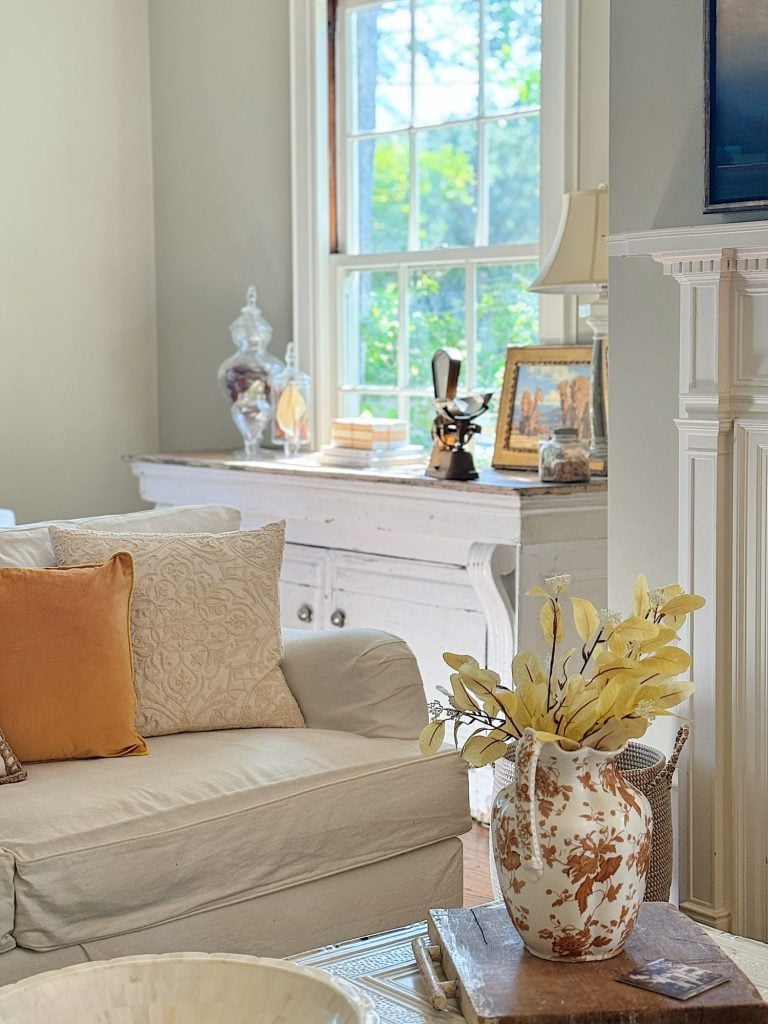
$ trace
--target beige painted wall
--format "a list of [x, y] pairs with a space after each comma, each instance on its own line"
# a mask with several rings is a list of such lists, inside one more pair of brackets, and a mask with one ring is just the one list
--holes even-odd
[[579, 125], [578, 148], [578, 188], [587, 189], [596, 188], [599, 184], [608, 182], [609, 162], [609, 57], [611, 8], [610, 0], [582, 0], [580, 11], [579, 56]]
[[279, 0], [150, 0], [150, 21], [157, 256], [160, 411], [160, 447], [165, 450], [238, 446], [239, 437], [215, 380], [218, 364], [233, 351], [227, 328], [243, 304], [247, 285], [256, 283], [263, 312], [274, 328], [273, 352], [281, 356], [291, 335], [290, 105], [289, 94], [288, 1]]
[[[648, 259], [612, 259], [610, 271], [610, 412], [609, 565], [610, 601], [621, 608], [635, 573], [642, 567], [657, 584], [669, 583], [677, 573], [677, 433], [676, 426], [679, 362], [679, 290], [673, 281], [663, 277], [662, 268]], [[744, 215], [703, 215], [704, 104], [703, 5], [700, 0], [643, 0], [642, 4], [623, 0], [611, 6], [610, 149], [610, 229], [613, 233], [745, 219]]]
[[132, 474], [119, 458], [126, 452], [157, 448], [156, 352], [147, 11], [147, 0], [4, 0], [0, 4], [0, 381], [0, 504], [15, 508], [19, 521], [135, 508], [140, 504]]

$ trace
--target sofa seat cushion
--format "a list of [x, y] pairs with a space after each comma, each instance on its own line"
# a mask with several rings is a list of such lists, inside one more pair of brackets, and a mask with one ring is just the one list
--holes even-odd
[[[43, 950], [129, 932], [381, 860], [468, 830], [466, 774], [455, 753], [423, 759], [414, 740], [371, 739], [331, 730], [283, 730], [261, 729], [174, 735], [154, 739], [148, 758], [36, 765], [25, 786], [5, 787], [0, 844], [0, 865], [14, 863], [16, 872], [0, 871], [0, 924], [7, 924], [7, 908], [15, 901], [14, 938], [19, 946]], [[11, 943], [0, 934], [0, 951]]]

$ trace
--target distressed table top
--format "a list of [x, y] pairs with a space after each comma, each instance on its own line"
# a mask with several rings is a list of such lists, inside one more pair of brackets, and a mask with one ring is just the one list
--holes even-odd
[[186, 452], [125, 455], [127, 462], [206, 468], [258, 474], [275, 474], [285, 477], [315, 477], [319, 479], [360, 480], [436, 490], [459, 491], [495, 494], [506, 491], [515, 492], [523, 496], [596, 492], [607, 492], [607, 477], [595, 477], [588, 483], [558, 484], [541, 482], [536, 471], [520, 472], [491, 469], [481, 469], [479, 481], [454, 481], [438, 480], [425, 476], [424, 465], [413, 465], [383, 470], [323, 466], [317, 454], [308, 454], [286, 459], [279, 453], [264, 452], [262, 457], [256, 460], [247, 460], [225, 451], [190, 451]]
[[[420, 922], [407, 927], [303, 953], [291, 958], [297, 962], [319, 967], [360, 986], [374, 1002], [382, 1024], [436, 1024], [439, 1020], [446, 1024], [464, 1024], [464, 1019], [453, 1000], [445, 1011], [439, 1012], [433, 1010], [425, 994], [411, 948], [411, 939], [428, 934], [426, 923]], [[750, 979], [764, 998], [768, 1001], [768, 945], [758, 942], [705, 928], [708, 935], [731, 957]]]

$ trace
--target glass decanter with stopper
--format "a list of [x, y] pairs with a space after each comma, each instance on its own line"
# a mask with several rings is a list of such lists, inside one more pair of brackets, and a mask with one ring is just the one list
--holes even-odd
[[274, 446], [282, 446], [285, 457], [291, 457], [310, 447], [310, 425], [309, 416], [310, 394], [310, 376], [297, 368], [295, 344], [291, 342], [286, 349], [286, 366], [272, 377], [272, 399], [274, 406], [272, 426], [272, 441]]
[[233, 341], [238, 351], [223, 362], [219, 368], [217, 377], [220, 388], [229, 405], [232, 417], [243, 438], [245, 447], [236, 454], [249, 459], [257, 458], [264, 437], [270, 438], [269, 426], [272, 419], [271, 380], [283, 367], [283, 363], [267, 350], [272, 334], [272, 327], [265, 319], [257, 302], [257, 290], [252, 284], [247, 291], [246, 303], [229, 329]]

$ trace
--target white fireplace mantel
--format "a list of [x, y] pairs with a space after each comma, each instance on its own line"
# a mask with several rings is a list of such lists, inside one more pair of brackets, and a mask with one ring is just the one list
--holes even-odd
[[699, 921], [764, 940], [768, 939], [768, 837], [764, 822], [768, 811], [768, 384], [768, 221], [669, 229], [610, 237], [609, 252], [614, 256], [653, 258], [680, 284], [679, 475], [678, 553], [680, 581], [688, 590], [707, 596], [707, 606], [694, 616], [689, 635], [696, 689], [691, 708], [694, 724], [681, 791], [681, 895], [685, 911]]

